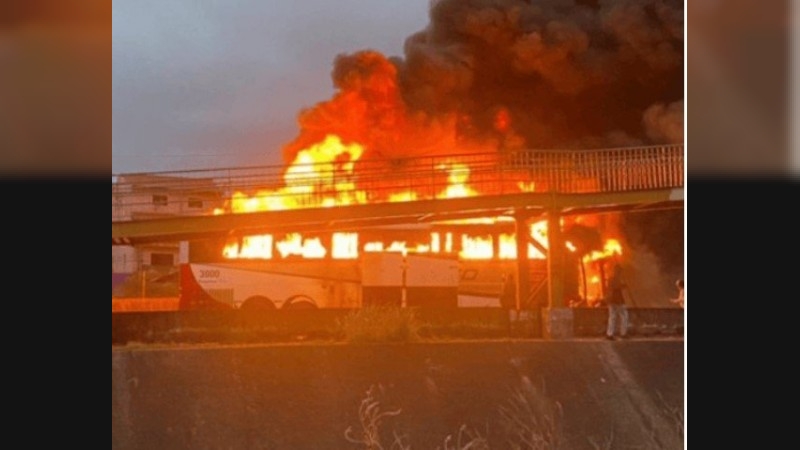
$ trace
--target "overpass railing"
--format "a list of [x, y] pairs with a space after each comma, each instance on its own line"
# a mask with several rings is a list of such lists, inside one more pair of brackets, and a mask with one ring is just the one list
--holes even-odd
[[583, 193], [620, 192], [684, 187], [684, 145], [664, 145], [592, 150], [528, 150], [473, 154], [452, 154], [396, 159], [369, 159], [328, 163], [296, 165], [289, 171], [286, 166], [261, 166], [163, 172], [120, 174], [112, 175], [112, 221], [180, 215], [205, 215], [217, 208], [223, 212], [238, 212], [237, 208], [254, 208], [266, 210], [414, 200], [481, 195], [503, 195], [524, 192]]

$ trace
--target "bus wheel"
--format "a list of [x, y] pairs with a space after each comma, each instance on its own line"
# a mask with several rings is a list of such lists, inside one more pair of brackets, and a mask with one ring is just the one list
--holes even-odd
[[240, 309], [247, 311], [272, 311], [276, 310], [276, 307], [272, 300], [265, 296], [256, 295], [248, 298], [241, 304]]
[[299, 310], [318, 309], [317, 305], [314, 303], [313, 299], [305, 295], [293, 295], [286, 299], [282, 309]]

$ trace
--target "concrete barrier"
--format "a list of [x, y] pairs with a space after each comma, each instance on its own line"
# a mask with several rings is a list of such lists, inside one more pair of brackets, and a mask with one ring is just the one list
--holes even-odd
[[[682, 335], [684, 331], [684, 310], [680, 308], [629, 308], [629, 333], [638, 336]], [[608, 314], [607, 308], [573, 308], [574, 326], [574, 336], [582, 337], [601, 336], [605, 333], [607, 324]]]
[[684, 344], [680, 337], [609, 342], [593, 339], [371, 345], [306, 345], [202, 346], [174, 348], [112, 347], [112, 449], [182, 449], [223, 448], [316, 449], [365, 448], [344, 438], [348, 426], [356, 439], [361, 431], [359, 408], [372, 386], [373, 412], [396, 412], [381, 419], [378, 433], [386, 449], [396, 438], [415, 449], [444, 448], [448, 434], [455, 439], [462, 428], [462, 441], [480, 434], [492, 448], [510, 448], [520, 432], [556, 440], [562, 449], [682, 448], [682, 417], [684, 393]]
[[112, 313], [131, 312], [175, 311], [179, 309], [179, 297], [157, 297], [135, 298], [112, 298]]
[[[177, 343], [291, 342], [298, 340], [320, 339], [331, 340], [337, 339], [338, 323], [351, 309], [320, 309], [259, 312], [237, 310], [219, 311], [173, 311], [112, 313], [112, 346], [131, 342], [150, 343], [162, 342]], [[422, 308], [415, 312], [424, 337], [467, 338], [501, 338], [506, 337], [539, 338], [543, 336], [541, 315], [538, 310], [525, 311], [520, 320], [516, 320], [516, 314], [500, 308]], [[683, 310], [679, 308], [630, 308], [630, 330], [633, 335], [643, 336], [662, 335], [681, 335], [683, 331]], [[605, 308], [572, 308], [573, 337], [603, 336], [608, 313]]]

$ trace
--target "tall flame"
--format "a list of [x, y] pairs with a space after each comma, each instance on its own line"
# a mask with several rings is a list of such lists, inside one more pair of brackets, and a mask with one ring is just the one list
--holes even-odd
[[[357, 143], [344, 144], [337, 135], [327, 135], [324, 140], [298, 152], [292, 162], [286, 169], [283, 175], [284, 186], [273, 190], [265, 189], [259, 190], [252, 196], [239, 191], [233, 194], [229, 207], [231, 213], [240, 213], [294, 209], [306, 207], [329, 207], [333, 206], [366, 203], [366, 192], [357, 190], [353, 179], [356, 162], [360, 159], [364, 151], [363, 147]], [[222, 214], [223, 210], [216, 210], [215, 214]]]
[[584, 256], [584, 262], [587, 263], [600, 260], [611, 257], [615, 255], [622, 255], [622, 247], [619, 241], [615, 239], [608, 239], [605, 243], [602, 251], [594, 251]]
[[448, 186], [441, 194], [436, 197], [440, 198], [459, 198], [476, 196], [478, 193], [467, 185], [470, 174], [470, 170], [467, 165], [458, 163], [452, 163], [449, 167], [443, 164], [437, 168], [448, 172]]

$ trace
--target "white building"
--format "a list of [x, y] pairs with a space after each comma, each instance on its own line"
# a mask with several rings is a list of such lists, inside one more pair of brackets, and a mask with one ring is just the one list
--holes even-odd
[[[214, 208], [223, 206], [223, 193], [210, 178], [192, 178], [153, 174], [128, 174], [112, 178], [112, 221], [138, 220], [187, 215], [201, 215], [213, 213]], [[184, 243], [166, 243], [150, 244], [139, 246], [112, 246], [112, 286], [114, 282], [113, 274], [129, 274], [152, 267], [169, 267], [188, 261], [188, 246]]]

